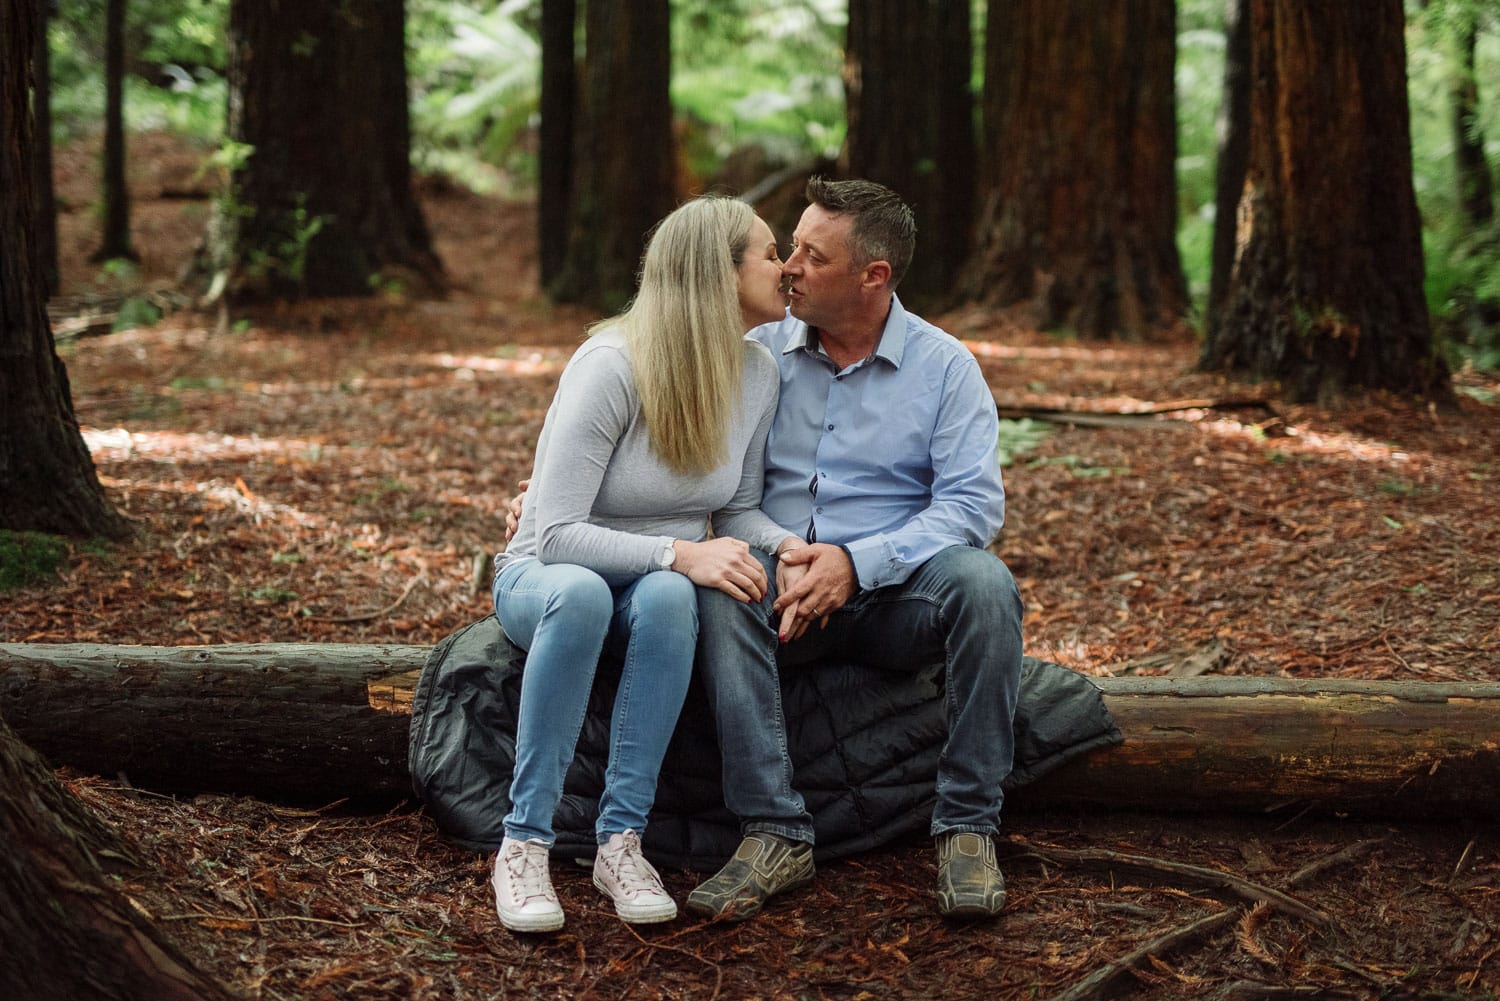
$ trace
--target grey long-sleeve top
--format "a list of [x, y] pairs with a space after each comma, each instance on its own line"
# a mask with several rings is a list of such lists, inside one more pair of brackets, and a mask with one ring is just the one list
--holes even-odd
[[789, 534], [758, 510], [763, 486], [765, 445], [779, 390], [779, 371], [767, 348], [747, 339], [741, 405], [730, 428], [726, 462], [705, 475], [679, 473], [666, 466], [652, 450], [630, 364], [626, 340], [618, 329], [605, 329], [584, 342], [565, 367], [538, 440], [532, 476], [518, 530], [506, 551], [496, 559], [496, 573], [510, 561], [535, 557], [549, 563], [572, 563], [590, 568], [617, 584], [657, 569], [663, 549], [674, 539], [705, 540], [710, 516], [716, 536], [734, 536], [768, 553]]

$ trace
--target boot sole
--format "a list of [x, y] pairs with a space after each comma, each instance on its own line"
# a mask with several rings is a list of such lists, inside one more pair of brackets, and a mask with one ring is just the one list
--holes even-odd
[[549, 932], [561, 929], [565, 922], [564, 915], [508, 915], [497, 907], [497, 914], [503, 926], [512, 931], [519, 932]]

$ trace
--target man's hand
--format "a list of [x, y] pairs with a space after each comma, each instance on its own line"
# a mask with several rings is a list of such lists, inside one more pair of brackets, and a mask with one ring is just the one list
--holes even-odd
[[520, 492], [508, 501], [505, 523], [505, 541], [508, 545], [518, 529], [522, 512], [524, 496], [529, 487], [530, 478], [520, 480], [518, 486]]
[[858, 590], [858, 581], [848, 554], [840, 547], [822, 543], [815, 543], [782, 551], [778, 565], [779, 594], [772, 611], [785, 613], [791, 609], [793, 624], [787, 629], [788, 617], [783, 613], [780, 633], [793, 639], [800, 637], [814, 620], [825, 626], [829, 616], [847, 603]]

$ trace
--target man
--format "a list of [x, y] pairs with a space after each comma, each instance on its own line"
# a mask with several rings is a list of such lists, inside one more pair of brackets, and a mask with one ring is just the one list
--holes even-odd
[[893, 191], [872, 182], [813, 179], [784, 271], [790, 311], [785, 321], [751, 331], [779, 360], [782, 390], [768, 445], [763, 511], [791, 534], [765, 562], [775, 585], [760, 603], [738, 602], [701, 590], [698, 665], [714, 712], [723, 755], [725, 803], [739, 818], [744, 839], [727, 866], [689, 894], [688, 909], [730, 921], [750, 917], [772, 897], [812, 881], [812, 820], [794, 787], [779, 685], [779, 673], [831, 656], [880, 669], [910, 671], [943, 664], [948, 735], [939, 761], [932, 829], [939, 861], [938, 900], [943, 915], [976, 919], [998, 914], [1006, 896], [991, 837], [998, 831], [1003, 781], [1012, 766], [1013, 722], [1021, 664], [1021, 601], [1004, 562], [984, 550], [1003, 523], [1004, 496], [997, 454], [998, 423], [994, 402], [973, 355], [954, 338], [905, 310], [894, 293], [912, 257], [916, 233], [911, 211]]

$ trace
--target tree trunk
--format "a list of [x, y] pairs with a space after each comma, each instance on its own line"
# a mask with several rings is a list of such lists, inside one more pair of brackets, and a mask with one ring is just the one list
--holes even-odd
[[1210, 285], [1205, 313], [1207, 329], [1218, 323], [1227, 294], [1235, 256], [1238, 208], [1246, 176], [1250, 128], [1250, 42], [1247, 0], [1225, 0], [1225, 23], [1226, 46], [1216, 165], [1215, 204]]
[[124, 537], [129, 528], [106, 501], [73, 411], [66, 371], [55, 350], [45, 308], [46, 291], [36, 237], [32, 119], [29, 87], [38, 19], [29, 4], [0, 3], [0, 225], [0, 378], [0, 528], [85, 536]]
[[622, 308], [634, 293], [636, 276], [648, 232], [675, 204], [673, 142], [670, 101], [670, 22], [668, 0], [637, 0], [631, 4], [588, 0], [585, 30], [585, 91], [580, 112], [567, 259], [548, 291], [558, 301], [582, 303], [610, 313]]
[[36, 253], [42, 269], [44, 296], [56, 295], [60, 287], [57, 227], [51, 132], [50, 47], [48, 41], [48, 20], [55, 12], [55, 0], [42, 0], [37, 5], [38, 27], [34, 44], [33, 69], [33, 174], [35, 185], [35, 211]]
[[[411, 691], [429, 647], [271, 644], [181, 648], [0, 644], [0, 704], [19, 734], [56, 761], [99, 774], [125, 773], [134, 783], [173, 792], [219, 791], [321, 804], [340, 798], [385, 803], [411, 795], [406, 760]], [[1294, 803], [1328, 811], [1411, 818], [1500, 816], [1500, 685], [1291, 680], [1243, 677], [1094, 679], [1126, 742], [1075, 762], [1014, 794], [1014, 803], [1160, 811], [1262, 811]]]
[[577, 66], [575, 50], [576, 6], [574, 0], [541, 0], [541, 72], [538, 181], [538, 235], [539, 281], [542, 288], [548, 288], [562, 273], [568, 245], [576, 101], [577, 97]]
[[1455, 29], [1455, 39], [1457, 66], [1451, 92], [1455, 157], [1455, 177], [1459, 204], [1470, 227], [1481, 228], [1491, 221], [1494, 212], [1491, 177], [1479, 115], [1479, 100], [1475, 58], [1477, 31], [1474, 11], [1462, 10], [1457, 14], [1462, 19]]
[[406, 767], [410, 682], [405, 685], [403, 702], [382, 679], [420, 668], [429, 650], [410, 646], [268, 644], [173, 648], [76, 645], [0, 645], [0, 710], [23, 738], [54, 761], [99, 774], [125, 773], [135, 785], [175, 792], [234, 791], [274, 800], [322, 803], [341, 798], [393, 801], [412, 795]]
[[100, 859], [128, 857], [116, 834], [59, 786], [45, 763], [16, 738], [0, 718], [0, 876], [0, 942], [4, 942], [4, 957], [0, 964], [0, 996], [21, 1001], [40, 999], [172, 1001], [208, 1001], [232, 997], [224, 988], [204, 975], [153, 927], [105, 876]]
[[1084, 337], [1142, 339], [1178, 323], [1187, 311], [1187, 290], [1176, 242], [1175, 8], [1172, 0], [1126, 0], [1106, 5], [1084, 0], [1019, 0], [989, 6], [986, 49], [983, 209], [965, 289], [970, 297], [1000, 305], [1027, 303], [1038, 328], [1071, 330]]
[[[896, 190], [912, 206], [918, 225], [919, 249], [899, 290], [904, 303], [919, 310], [941, 308], [968, 258], [973, 229], [976, 149], [971, 89], [972, 49], [970, 5], [964, 0], [850, 0], [845, 68], [848, 138], [842, 174], [874, 180]], [[914, 53], [933, 53], [935, 58], [913, 58]]]
[[250, 296], [363, 295], [386, 282], [426, 292], [443, 286], [442, 270], [412, 190], [405, 56], [403, 0], [360, 0], [348, 3], [303, 3], [292, 0], [233, 0], [228, 28], [229, 138], [244, 149], [231, 171], [229, 194], [210, 231], [210, 268], [231, 292]]
[[1251, 102], [1249, 152], [1244, 192], [1239, 203], [1236, 255], [1219, 318], [1209, 326], [1201, 367], [1279, 381], [1284, 395], [1295, 401], [1333, 400], [1358, 386], [1446, 400], [1451, 396], [1447, 368], [1434, 348], [1424, 294], [1420, 225], [1413, 189], [1406, 88], [1403, 9], [1400, 0], [1359, 4], [1307, 4], [1297, 0], [1250, 0]]
[[117, 259], [138, 260], [131, 244], [129, 196], [125, 165], [126, 161], [123, 107], [123, 84], [125, 68], [125, 27], [127, 8], [126, 0], [106, 0], [105, 130], [102, 158], [102, 243], [90, 259], [96, 262]]

